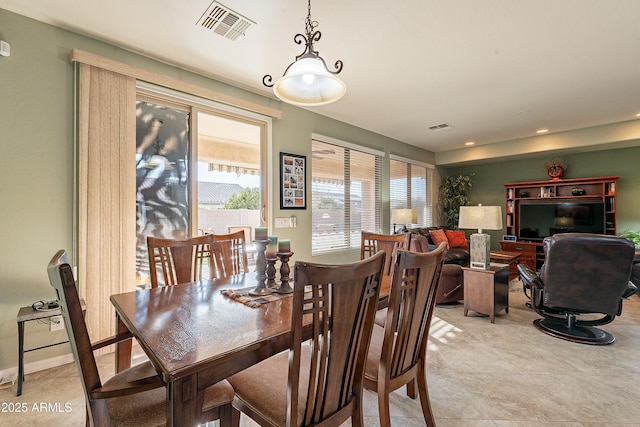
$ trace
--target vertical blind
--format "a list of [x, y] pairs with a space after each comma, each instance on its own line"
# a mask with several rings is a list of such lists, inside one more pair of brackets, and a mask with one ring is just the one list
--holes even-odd
[[312, 186], [311, 196], [312, 216], [312, 255], [325, 253], [339, 249], [355, 248], [360, 246], [360, 230], [380, 232], [382, 215], [381, 192], [381, 177], [382, 153], [365, 149], [361, 150], [348, 143], [341, 144], [335, 141], [327, 142], [313, 138], [312, 143], [312, 159], [311, 164]]
[[136, 187], [135, 164], [135, 107], [136, 91], [134, 78], [84, 64], [79, 64], [78, 128], [79, 158], [78, 184], [79, 224], [78, 282], [80, 295], [85, 298], [88, 307], [86, 319], [92, 342], [115, 334], [115, 325], [112, 306], [109, 300], [110, 295], [135, 290], [136, 205], [134, 196]]
[[[395, 156], [392, 156], [390, 162], [390, 209], [416, 209], [418, 216], [418, 226], [428, 226], [432, 225], [432, 193], [431, 188], [433, 167], [429, 165], [423, 164]], [[393, 229], [393, 223], [390, 228]]]

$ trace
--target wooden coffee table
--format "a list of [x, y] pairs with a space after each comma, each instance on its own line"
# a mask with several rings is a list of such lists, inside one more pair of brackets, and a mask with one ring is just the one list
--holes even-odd
[[516, 279], [519, 275], [517, 268], [521, 254], [522, 253], [517, 252], [497, 251], [490, 251], [490, 261], [496, 263], [500, 263], [509, 264], [509, 281]]

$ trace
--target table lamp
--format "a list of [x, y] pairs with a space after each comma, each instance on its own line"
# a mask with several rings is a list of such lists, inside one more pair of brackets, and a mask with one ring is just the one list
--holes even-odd
[[461, 206], [459, 214], [459, 223], [458, 227], [461, 229], [478, 228], [478, 232], [470, 236], [470, 268], [490, 269], [490, 236], [483, 233], [483, 229], [494, 230], [499, 230], [503, 228], [502, 223], [502, 215], [500, 206], [483, 206], [480, 204], [477, 206]]
[[401, 232], [408, 232], [406, 225], [409, 224], [417, 224], [417, 211], [414, 209], [393, 209], [392, 213], [393, 233], [396, 234], [396, 225], [403, 225]]

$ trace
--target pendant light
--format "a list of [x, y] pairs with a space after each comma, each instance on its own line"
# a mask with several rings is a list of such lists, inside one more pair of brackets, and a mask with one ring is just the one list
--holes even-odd
[[268, 87], [273, 87], [274, 94], [283, 101], [297, 106], [316, 106], [325, 105], [339, 100], [346, 93], [346, 86], [336, 75], [342, 71], [343, 65], [341, 60], [335, 61], [335, 71], [329, 70], [324, 60], [314, 48], [313, 43], [319, 41], [321, 37], [321, 32], [314, 29], [318, 26], [318, 22], [311, 19], [311, 4], [308, 0], [308, 14], [306, 18], [305, 35], [299, 33], [294, 36], [294, 43], [299, 44], [305, 44], [305, 49], [302, 54], [296, 56], [296, 60], [288, 66], [283, 75], [273, 84], [271, 75], [264, 75], [263, 84]]

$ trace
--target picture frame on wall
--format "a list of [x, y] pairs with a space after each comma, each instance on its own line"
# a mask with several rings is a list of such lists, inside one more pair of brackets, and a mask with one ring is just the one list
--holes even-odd
[[280, 152], [280, 209], [306, 209], [306, 156]]

